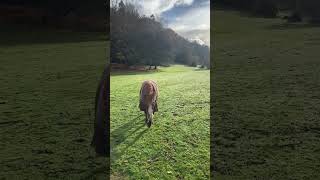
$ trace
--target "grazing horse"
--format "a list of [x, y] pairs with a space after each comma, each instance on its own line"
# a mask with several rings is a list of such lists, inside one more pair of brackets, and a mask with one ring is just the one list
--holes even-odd
[[91, 144], [95, 149], [95, 152], [99, 155], [105, 156], [109, 156], [109, 149], [110, 149], [108, 141], [110, 137], [109, 130], [110, 125], [109, 118], [110, 110], [108, 104], [109, 106], [109, 88], [110, 84], [109, 75], [110, 69], [109, 71], [109, 66], [106, 66], [104, 70], [103, 74], [99, 83], [98, 88], [96, 92], [95, 103], [95, 116], [94, 129], [94, 133]]
[[154, 112], [156, 112], [158, 111], [157, 102], [159, 92], [158, 89], [156, 82], [155, 82], [151, 80], [148, 80], [143, 82], [140, 90], [140, 100], [139, 107], [141, 111], [144, 111], [146, 119], [145, 120], [146, 123], [149, 129], [152, 123]]

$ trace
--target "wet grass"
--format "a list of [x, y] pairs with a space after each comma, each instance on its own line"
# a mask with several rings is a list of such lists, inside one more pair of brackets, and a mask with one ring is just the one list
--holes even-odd
[[[122, 75], [117, 72], [116, 76], [111, 75], [111, 172], [113, 178], [144, 179], [191, 179], [189, 178], [205, 179], [209, 179], [209, 148], [210, 144], [209, 127], [209, 108], [210, 94], [209, 71], [196, 71], [192, 68], [181, 66], [173, 66], [168, 68], [161, 68], [159, 71], [151, 73], [139, 73], [135, 75], [124, 73]], [[160, 111], [155, 114], [154, 123], [149, 130], [144, 123], [144, 114], [138, 108], [140, 86], [143, 80], [152, 79], [158, 82], [160, 93], [158, 106]]]
[[94, 102], [95, 93], [97, 85], [107, 59], [106, 52], [107, 42], [102, 39], [103, 33], [86, 34], [82, 33], [78, 34], [79, 40], [75, 32], [63, 32], [63, 40], [59, 41], [56, 39], [61, 39], [61, 32], [47, 31], [20, 32], [15, 30], [1, 32], [0, 61], [0, 126], [1, 130], [0, 155], [0, 179], [60, 179], [64, 178], [77, 179], [105, 178], [108, 165], [106, 158], [96, 158], [94, 152], [89, 146], [93, 132]]
[[287, 25], [282, 19], [266, 19], [241, 16], [238, 12], [217, 10], [213, 12], [213, 34], [214, 44], [212, 77], [212, 115], [213, 119], [211, 128], [212, 138], [212, 177], [217, 179], [319, 179], [320, 155], [320, 70], [319, 52], [320, 46], [320, 28], [307, 25], [301, 25], [297, 28], [293, 25]]

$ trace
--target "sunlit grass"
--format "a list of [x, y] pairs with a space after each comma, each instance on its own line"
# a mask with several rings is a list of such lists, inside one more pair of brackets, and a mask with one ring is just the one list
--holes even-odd
[[[209, 148], [210, 144], [209, 129], [209, 106], [210, 90], [209, 71], [196, 71], [192, 68], [183, 66], [172, 66], [167, 68], [161, 66], [158, 72], [133, 75], [128, 75], [124, 72], [123, 75], [111, 76], [111, 146], [112, 150], [111, 155], [111, 167], [113, 175], [135, 179], [144, 179], [149, 178], [168, 179], [183, 178], [187, 179], [194, 178], [205, 179], [209, 178]], [[144, 123], [144, 114], [138, 108], [140, 86], [143, 81], [148, 79], [155, 80], [158, 84], [160, 93], [158, 105], [160, 111], [156, 113], [154, 123], [149, 130]]]

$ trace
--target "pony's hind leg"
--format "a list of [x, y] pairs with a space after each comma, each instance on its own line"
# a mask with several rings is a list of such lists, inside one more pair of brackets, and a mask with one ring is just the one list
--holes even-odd
[[145, 111], [145, 108], [143, 103], [141, 99], [139, 102], [139, 108], [141, 111]]
[[158, 110], [157, 102], [155, 102], [153, 106], [153, 115], [155, 111], [156, 113]]

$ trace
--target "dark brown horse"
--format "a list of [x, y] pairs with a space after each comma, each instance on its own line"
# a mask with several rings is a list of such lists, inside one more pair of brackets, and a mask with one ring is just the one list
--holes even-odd
[[158, 107], [157, 103], [159, 91], [158, 92], [158, 88], [157, 83], [151, 80], [148, 80], [143, 82], [140, 91], [140, 98], [139, 107], [141, 111], [144, 111], [146, 119], [145, 120], [146, 123], [149, 128], [150, 128], [151, 124], [152, 124], [154, 112], [156, 112], [158, 111]]
[[110, 83], [109, 74], [110, 70], [108, 65], [105, 68], [97, 89], [95, 100], [95, 114], [94, 133], [91, 144], [95, 149], [95, 151], [98, 155], [107, 156], [109, 157], [109, 151], [110, 147], [108, 141], [110, 137], [109, 130], [110, 126], [109, 117], [110, 113], [109, 104], [109, 91]]

